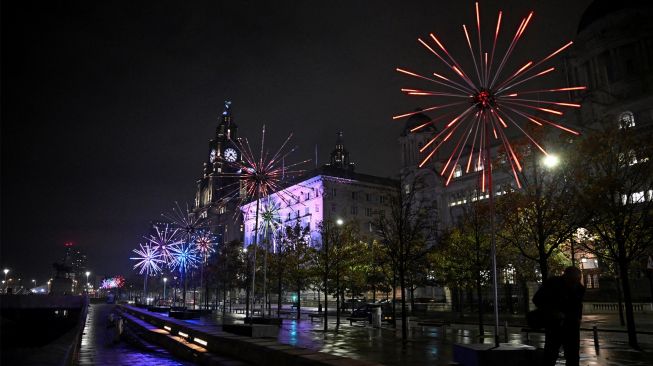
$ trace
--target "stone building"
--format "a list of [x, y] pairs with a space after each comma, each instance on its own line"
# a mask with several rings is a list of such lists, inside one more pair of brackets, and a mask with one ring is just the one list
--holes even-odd
[[[354, 172], [355, 164], [350, 161], [349, 154], [344, 146], [342, 132], [339, 131], [334, 149], [330, 156], [330, 161], [321, 168], [311, 171], [288, 186], [283, 190], [260, 200], [261, 207], [274, 207], [280, 227], [291, 226], [298, 222], [303, 227], [309, 227], [312, 242], [320, 242], [319, 224], [324, 220], [351, 222], [357, 222], [360, 226], [360, 233], [364, 236], [373, 236], [371, 223], [376, 215], [385, 213], [388, 197], [397, 191], [397, 182], [391, 179]], [[256, 200], [241, 206], [244, 219], [244, 242], [246, 246], [253, 243], [256, 212]]]

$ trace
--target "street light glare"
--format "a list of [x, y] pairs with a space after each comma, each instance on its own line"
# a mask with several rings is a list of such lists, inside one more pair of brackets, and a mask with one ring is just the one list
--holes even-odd
[[559, 164], [559, 160], [558, 156], [551, 154], [549, 154], [543, 158], [542, 161], [545, 166], [549, 168], [553, 168], [557, 166]]
[[336, 223], [338, 224], [336, 225], [343, 225], [343, 223], [344, 223], [342, 219], [337, 219]]
[[86, 276], [88, 276], [90, 275], [90, 271], [86, 271], [85, 275], [86, 273]]

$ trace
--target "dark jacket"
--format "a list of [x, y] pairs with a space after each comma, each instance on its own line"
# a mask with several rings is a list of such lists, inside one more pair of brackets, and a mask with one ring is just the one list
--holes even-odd
[[585, 288], [581, 283], [569, 285], [562, 276], [556, 276], [547, 279], [533, 297], [533, 302], [538, 308], [543, 310], [547, 316], [552, 321], [556, 321], [557, 324], [566, 323], [576, 323], [580, 321], [582, 316], [582, 302], [585, 290]]

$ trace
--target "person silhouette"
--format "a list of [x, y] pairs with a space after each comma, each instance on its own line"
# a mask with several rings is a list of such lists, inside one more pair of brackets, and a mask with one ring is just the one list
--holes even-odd
[[581, 271], [575, 267], [567, 267], [562, 276], [555, 276], [547, 279], [533, 297], [533, 302], [543, 313], [546, 318], [545, 335], [545, 346], [544, 351], [545, 365], [552, 366], [556, 363], [560, 347], [563, 346], [566, 366], [579, 366], [580, 324], [582, 316], [582, 304], [585, 288], [581, 283]]

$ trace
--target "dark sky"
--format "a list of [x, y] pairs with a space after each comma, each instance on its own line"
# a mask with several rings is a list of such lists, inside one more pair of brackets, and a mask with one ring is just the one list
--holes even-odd
[[[130, 274], [129, 254], [147, 228], [148, 222], [171, 208], [175, 200], [190, 203], [224, 99], [232, 100], [235, 120], [242, 135], [257, 139], [263, 122], [268, 126], [270, 144], [275, 145], [292, 130], [300, 150], [296, 158], [313, 158], [314, 144], [318, 144], [321, 164], [331, 149], [338, 129], [344, 131], [346, 145], [360, 172], [387, 176], [395, 174], [399, 165], [397, 138], [402, 122], [392, 121], [390, 116], [411, 110], [423, 102], [401, 95], [400, 87], [416, 86], [393, 70], [400, 65], [427, 72], [442, 68], [415, 40], [435, 31], [459, 58], [467, 57], [461, 23], [474, 24], [473, 1], [348, 1], [227, 1], [181, 2], [98, 1], [2, 2], [2, 213], [0, 264], [25, 277], [48, 278], [52, 262], [62, 259], [64, 242], [71, 241], [88, 251], [90, 269], [97, 274]], [[515, 1], [481, 1], [482, 22], [491, 33], [499, 8], [505, 11], [503, 37], [509, 37], [528, 10], [535, 9], [535, 16], [522, 44], [515, 52], [517, 61], [527, 56], [542, 57], [574, 37], [580, 16], [590, 0]]]

